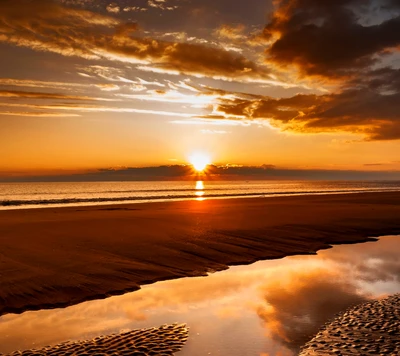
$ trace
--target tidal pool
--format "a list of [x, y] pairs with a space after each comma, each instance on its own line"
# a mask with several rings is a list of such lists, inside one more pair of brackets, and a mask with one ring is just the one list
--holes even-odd
[[20, 315], [8, 314], [0, 317], [0, 353], [6, 354], [16, 350], [35, 349], [67, 341], [88, 340], [98, 336], [144, 328], [157, 327], [163, 324], [184, 323], [189, 327], [189, 337], [183, 349], [178, 354], [182, 356], [226, 355], [235, 356], [290, 356], [297, 355], [301, 346], [311, 339], [324, 323], [341, 311], [358, 303], [400, 292], [400, 236], [381, 237], [379, 241], [352, 245], [340, 245], [311, 256], [293, 256], [278, 260], [259, 261], [251, 265], [232, 267], [225, 271], [214, 273], [206, 277], [195, 277], [155, 283], [135, 292], [102, 300], [92, 301], [62, 309], [27, 312]]

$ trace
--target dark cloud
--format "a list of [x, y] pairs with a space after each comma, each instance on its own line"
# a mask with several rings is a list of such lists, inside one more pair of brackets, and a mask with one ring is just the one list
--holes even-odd
[[131, 57], [151, 62], [147, 68], [150, 71], [173, 72], [202, 75], [212, 77], [220, 77], [240, 79], [252, 78], [256, 79], [269, 78], [266, 70], [259, 67], [253, 62], [241, 55], [214, 46], [177, 42], [158, 41], [150, 38], [142, 38], [128, 37], [124, 34], [118, 35], [112, 41], [107, 43], [108, 39], [103, 38], [97, 45], [100, 47], [107, 47], [109, 52], [125, 57]]
[[[303, 74], [324, 76], [330, 78], [338, 76], [348, 76], [359, 70], [374, 63], [377, 55], [387, 50], [398, 50], [400, 43], [400, 17], [399, 13], [400, 5], [398, 1], [378, 0], [329, 0], [325, 1], [313, 0], [280, 0], [271, 20], [264, 30], [264, 36], [273, 43], [266, 51], [268, 61], [278, 66], [289, 67], [296, 65]], [[363, 10], [374, 5], [383, 6], [394, 15], [390, 18], [385, 18], [379, 23], [368, 26], [362, 24]]]
[[212, 165], [208, 167], [204, 176], [199, 177], [197, 173], [188, 165], [171, 165], [165, 166], [143, 167], [108, 168], [90, 172], [68, 175], [34, 176], [14, 177], [0, 176], [0, 181], [66, 181], [70, 182], [81, 181], [135, 181], [158, 180], [183, 180], [187, 179], [234, 180], [258, 179], [262, 180], [269, 179], [291, 179], [330, 180], [400, 180], [400, 171], [384, 172], [375, 172], [336, 170], [320, 170], [284, 169], [270, 165], [265, 164], [260, 166], [238, 166], [232, 165], [218, 166]]
[[135, 18], [139, 23], [152, 30], [168, 32], [173, 31], [182, 31], [182, 28], [197, 35], [210, 33], [210, 28], [216, 28], [223, 24], [243, 23], [250, 26], [257, 25], [261, 28], [265, 22], [266, 15], [271, 9], [271, 2], [263, 0], [252, 0], [250, 7], [248, 3], [241, 1], [236, 1], [232, 7], [232, 0], [220, 0], [216, 1], [212, 0], [167, 0], [164, 2], [160, 1], [136, 0], [116, 0], [112, 1], [100, 0], [96, 0], [96, 4], [91, 4], [90, 8], [100, 7], [104, 9], [107, 5], [113, 2], [121, 8], [120, 16], [125, 19]]
[[[2, 42], [30, 48], [41, 51], [48, 51], [70, 56], [75, 55], [87, 58], [98, 58], [99, 56], [84, 48], [85, 38], [90, 36], [90, 29], [106, 26], [107, 27], [118, 24], [118, 21], [113, 18], [81, 9], [76, 9], [64, 7], [50, 0], [33, 1], [29, 0], [4, 0], [0, 2], [0, 42]], [[31, 16], [34, 12], [35, 16]]]
[[369, 140], [389, 140], [400, 139], [400, 70], [386, 68], [365, 73], [362, 79], [356, 79], [350, 82], [340, 92], [322, 95], [297, 95], [293, 97], [280, 99], [260, 96], [247, 97], [243, 96], [232, 99], [221, 97], [219, 105], [215, 106], [213, 112], [210, 116], [211, 119], [220, 118], [224, 119], [231, 118], [248, 120], [255, 119], [269, 119], [271, 124], [283, 130], [308, 133], [313, 132], [329, 132], [338, 131], [362, 134]]
[[[241, 79], [252, 78], [268, 78], [268, 72], [240, 54], [229, 51], [211, 44], [196, 44], [164, 41], [151, 37], [146, 37], [139, 29], [137, 24], [123, 23], [114, 17], [108, 15], [77, 8], [66, 7], [51, 0], [36, 1], [24, 0], [5, 0], [0, 3], [0, 42], [26, 47], [39, 51], [53, 52], [67, 56], [77, 56], [88, 59], [97, 60], [102, 59], [115, 60], [138, 63], [142, 64], [142, 69], [152, 71], [192, 74], [203, 76]], [[33, 12], [38, 15], [32, 16]]]

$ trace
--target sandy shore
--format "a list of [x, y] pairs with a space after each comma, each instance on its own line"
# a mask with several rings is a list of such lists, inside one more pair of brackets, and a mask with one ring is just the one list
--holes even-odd
[[324, 328], [309, 342], [308, 342], [299, 356], [327, 356], [331, 355], [344, 356], [358, 355], [385, 356], [391, 355], [396, 356], [400, 355], [400, 295], [394, 295], [384, 299], [373, 301], [358, 305], [348, 310], [340, 315], [332, 322]]
[[112, 355], [139, 356], [161, 355], [171, 356], [182, 349], [188, 337], [188, 330], [185, 325], [171, 324], [173, 325], [164, 325], [158, 328], [145, 329], [135, 330], [119, 334], [98, 337], [92, 340], [75, 342], [68, 342], [56, 345], [33, 350], [17, 351], [6, 356], [46, 356], [51, 355], [55, 356], [78, 355], [94, 355], [101, 356]]
[[288, 255], [312, 253], [333, 244], [365, 241], [369, 236], [400, 234], [400, 192], [337, 195], [191, 201], [103, 206], [58, 208], [5, 211], [0, 211], [0, 314], [69, 305], [87, 300], [138, 289], [139, 285], [159, 280], [204, 274], [208, 271], [225, 269], [228, 265], [249, 263], [259, 259], [278, 258]]

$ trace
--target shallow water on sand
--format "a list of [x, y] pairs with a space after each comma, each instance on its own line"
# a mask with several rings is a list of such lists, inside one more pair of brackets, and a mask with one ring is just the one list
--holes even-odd
[[158, 326], [167, 323], [186, 323], [190, 329], [188, 341], [179, 355], [184, 356], [217, 355], [248, 356], [291, 356], [297, 354], [300, 347], [308, 341], [326, 321], [349, 306], [374, 298], [400, 292], [400, 237], [382, 237], [378, 242], [350, 245], [343, 245], [319, 252], [317, 256], [294, 256], [278, 260], [262, 261], [246, 266], [238, 266], [207, 276], [161, 282], [146, 286], [139, 291], [103, 300], [93, 301], [62, 309], [27, 312], [21, 315], [10, 314], [0, 317], [0, 353], [36, 348], [71, 340], [84, 340], [121, 331]]

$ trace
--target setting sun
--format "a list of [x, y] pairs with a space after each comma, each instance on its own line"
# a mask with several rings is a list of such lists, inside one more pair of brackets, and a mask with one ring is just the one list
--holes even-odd
[[199, 153], [194, 153], [196, 154], [192, 154], [189, 158], [189, 161], [192, 165], [196, 171], [200, 172], [204, 171], [207, 166], [211, 163], [210, 160], [209, 156], [205, 155], [207, 154]]

